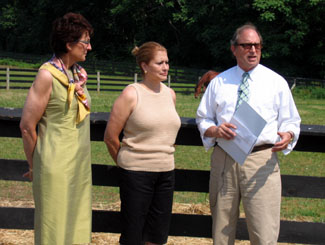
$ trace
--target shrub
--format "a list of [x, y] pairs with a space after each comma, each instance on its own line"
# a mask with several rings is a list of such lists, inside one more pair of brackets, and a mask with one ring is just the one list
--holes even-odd
[[4, 58], [6, 59], [0, 59], [0, 66], [18, 67], [21, 68], [35, 68], [35, 69], [39, 68], [40, 64], [40, 63], [33, 64], [24, 62], [21, 61], [8, 58]]

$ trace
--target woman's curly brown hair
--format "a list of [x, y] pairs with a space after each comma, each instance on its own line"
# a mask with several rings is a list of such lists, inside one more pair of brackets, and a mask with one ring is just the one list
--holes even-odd
[[50, 41], [51, 47], [55, 55], [59, 55], [69, 52], [66, 48], [66, 44], [70, 42], [75, 42], [79, 40], [84, 32], [88, 32], [90, 36], [93, 34], [93, 28], [89, 22], [80, 14], [74, 13], [68, 13], [61, 17], [57, 18], [52, 25], [52, 31]]

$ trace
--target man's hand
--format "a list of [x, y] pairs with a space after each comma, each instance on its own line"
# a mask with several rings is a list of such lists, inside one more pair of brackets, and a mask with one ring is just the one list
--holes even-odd
[[272, 148], [272, 152], [276, 152], [281, 151], [285, 149], [287, 149], [288, 145], [291, 141], [293, 137], [292, 133], [288, 132], [278, 132], [279, 137], [280, 135], [281, 141], [278, 142], [274, 144], [274, 146]]
[[237, 128], [234, 124], [228, 123], [222, 123], [221, 125], [217, 127], [216, 132], [216, 137], [219, 138], [223, 138], [228, 140], [233, 139], [236, 135], [236, 133], [231, 129], [235, 129]]
[[236, 133], [231, 129], [235, 129], [237, 128], [234, 124], [228, 123], [223, 123], [219, 126], [212, 126], [206, 130], [205, 134], [203, 134], [207, 137], [223, 138], [228, 140], [233, 139], [236, 135]]

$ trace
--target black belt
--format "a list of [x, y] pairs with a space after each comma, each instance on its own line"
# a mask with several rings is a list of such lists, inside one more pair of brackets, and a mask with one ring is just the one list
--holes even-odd
[[252, 153], [255, 152], [268, 149], [273, 147], [275, 145], [271, 144], [262, 144], [264, 145], [255, 146], [252, 151]]
[[[257, 152], [259, 151], [268, 149], [273, 147], [275, 145], [271, 144], [262, 144], [264, 145], [255, 146], [252, 151], [253, 154], [253, 152]], [[217, 141], [214, 146], [214, 147], [218, 145]]]

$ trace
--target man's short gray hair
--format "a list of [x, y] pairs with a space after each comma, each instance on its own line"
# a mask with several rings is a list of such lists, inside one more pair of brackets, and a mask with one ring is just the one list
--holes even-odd
[[260, 43], [263, 44], [263, 40], [261, 35], [257, 28], [254, 24], [250, 23], [247, 23], [243, 25], [236, 29], [235, 33], [233, 35], [232, 39], [230, 40], [230, 44], [232, 45], [236, 45], [239, 37], [242, 32], [243, 31], [247, 29], [250, 29], [255, 30], [258, 35], [260, 39]]

